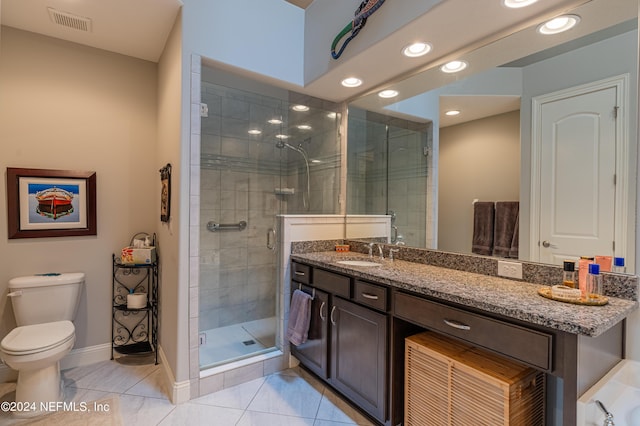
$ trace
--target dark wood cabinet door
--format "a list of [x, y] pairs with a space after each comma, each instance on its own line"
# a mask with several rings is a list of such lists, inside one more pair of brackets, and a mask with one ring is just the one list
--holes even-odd
[[372, 416], [384, 423], [386, 419], [387, 371], [388, 344], [387, 339], [387, 316], [337, 297], [333, 297], [329, 318], [331, 322], [331, 356], [330, 360], [331, 370], [329, 381], [335, 388]]
[[328, 329], [329, 295], [325, 292], [305, 286], [301, 286], [303, 291], [315, 295], [312, 304], [311, 318], [307, 342], [297, 346], [291, 345], [291, 353], [306, 367], [320, 377], [327, 379], [328, 375]]

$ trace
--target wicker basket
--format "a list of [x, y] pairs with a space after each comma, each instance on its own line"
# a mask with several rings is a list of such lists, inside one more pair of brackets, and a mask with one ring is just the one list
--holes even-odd
[[512, 361], [434, 333], [426, 332], [406, 338], [405, 379], [405, 426], [421, 426], [516, 425], [527, 426], [544, 425], [545, 393], [545, 374]]

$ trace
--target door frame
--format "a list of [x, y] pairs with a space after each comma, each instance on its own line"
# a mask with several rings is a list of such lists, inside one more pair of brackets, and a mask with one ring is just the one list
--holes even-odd
[[628, 115], [629, 107], [629, 74], [623, 74], [538, 96], [532, 98], [531, 172], [530, 205], [531, 212], [530, 223], [530, 236], [529, 240], [530, 260], [535, 262], [540, 260], [539, 246], [540, 220], [541, 178], [542, 124], [541, 120], [542, 108], [547, 103], [582, 95], [592, 92], [615, 87], [617, 98], [616, 141], [615, 169], [616, 177], [614, 222], [615, 255], [627, 258], [628, 250], [628, 232], [624, 231], [630, 222], [629, 203], [629, 131], [628, 127], [629, 119]]

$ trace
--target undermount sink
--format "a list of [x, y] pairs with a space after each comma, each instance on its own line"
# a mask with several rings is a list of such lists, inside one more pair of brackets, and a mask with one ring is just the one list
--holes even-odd
[[355, 266], [366, 267], [370, 267], [383, 266], [379, 263], [369, 261], [355, 260], [345, 260], [343, 261], [337, 261], [336, 263], [344, 265]]

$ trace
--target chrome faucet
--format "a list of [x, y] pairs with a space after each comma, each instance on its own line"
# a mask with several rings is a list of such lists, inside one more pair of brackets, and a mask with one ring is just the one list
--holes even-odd
[[598, 407], [603, 411], [606, 417], [605, 418], [603, 425], [606, 426], [614, 426], [613, 418], [613, 414], [612, 414], [607, 410], [602, 402], [598, 400], [594, 401]]
[[373, 251], [374, 243], [369, 243], [368, 246], [368, 256], [369, 258], [373, 258]]
[[382, 260], [384, 260], [383, 245], [381, 244], [377, 244], [378, 249], [380, 258]]

